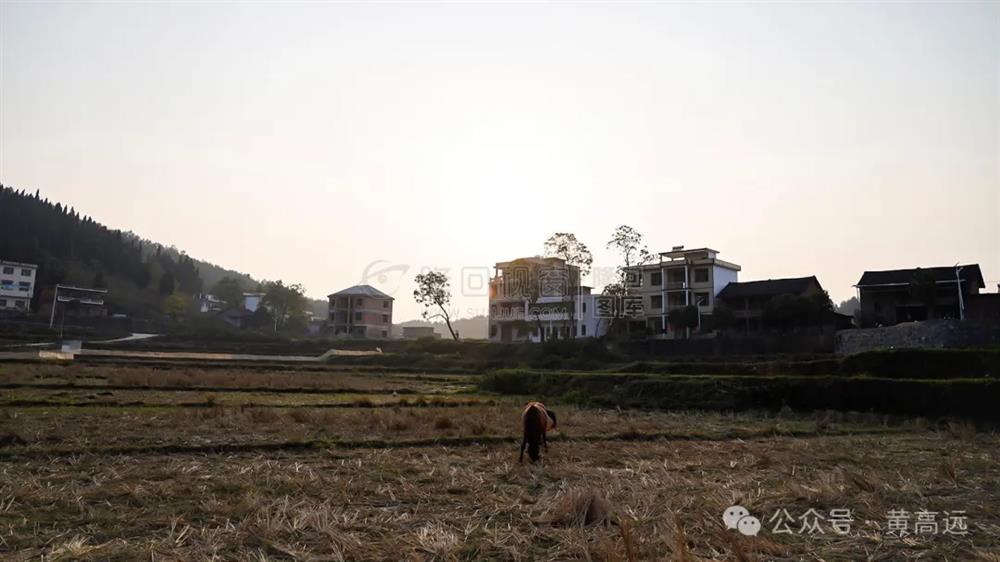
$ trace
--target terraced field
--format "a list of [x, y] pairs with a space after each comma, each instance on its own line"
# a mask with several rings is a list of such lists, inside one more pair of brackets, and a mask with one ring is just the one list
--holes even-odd
[[[541, 464], [518, 464], [519, 412], [525, 398], [480, 393], [475, 375], [419, 375], [385, 372], [210, 369], [11, 363], [0, 368], [0, 555], [11, 560], [552, 560], [1000, 560], [1000, 439], [992, 430], [965, 423], [930, 422], [854, 413], [715, 413], [583, 409], [556, 402], [560, 425]], [[763, 525], [755, 537], [725, 527], [721, 513], [733, 504], [744, 505]], [[848, 508], [852, 519], [848, 534], [835, 533], [830, 516]], [[917, 511], [934, 514], [938, 532], [916, 532]], [[893, 512], [904, 510], [910, 514], [905, 534]]]

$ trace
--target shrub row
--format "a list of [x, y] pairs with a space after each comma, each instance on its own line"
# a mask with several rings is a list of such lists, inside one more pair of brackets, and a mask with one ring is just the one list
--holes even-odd
[[1000, 382], [990, 379], [968, 380], [923, 380], [817, 376], [807, 377], [665, 376], [630, 374], [588, 374], [546, 373], [510, 370], [492, 373], [483, 377], [479, 385], [482, 390], [505, 394], [526, 395], [543, 399], [554, 399], [604, 407], [667, 409], [743, 410], [756, 409], [776, 410], [787, 406], [795, 410], [820, 410], [863, 411], [931, 417], [953, 417], [995, 421], [1000, 420]]

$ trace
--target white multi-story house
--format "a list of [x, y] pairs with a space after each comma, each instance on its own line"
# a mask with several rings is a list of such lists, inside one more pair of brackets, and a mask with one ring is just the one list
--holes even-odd
[[28, 312], [34, 291], [38, 266], [34, 264], [0, 260], [0, 310], [11, 310]]
[[582, 285], [580, 270], [559, 258], [528, 257], [495, 264], [495, 275], [490, 281], [489, 304], [489, 340], [499, 342], [532, 341], [593, 337], [608, 328], [595, 315], [594, 296], [590, 288]]
[[699, 313], [699, 323], [710, 322], [717, 296], [729, 283], [737, 282], [740, 266], [717, 258], [719, 252], [710, 248], [686, 249], [682, 246], [675, 246], [671, 251], [659, 253], [659, 261], [629, 269], [628, 293], [632, 296], [642, 296], [643, 313], [641, 317], [632, 319], [629, 324], [629, 331], [645, 331], [652, 336], [670, 338], [679, 336], [668, 321], [671, 312], [691, 305], [696, 306]]

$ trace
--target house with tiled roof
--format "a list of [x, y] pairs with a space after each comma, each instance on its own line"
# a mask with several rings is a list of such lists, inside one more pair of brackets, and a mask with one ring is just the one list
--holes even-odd
[[979, 294], [979, 289], [986, 287], [979, 264], [963, 265], [874, 271], [865, 271], [855, 286], [858, 290], [861, 314], [878, 324], [891, 325], [903, 322], [942, 318], [962, 319], [969, 298]]
[[340, 336], [370, 338], [388, 338], [391, 332], [392, 320], [393, 297], [369, 285], [356, 285], [328, 295], [328, 325], [333, 335]]
[[824, 290], [815, 276], [762, 280], [743, 282], [730, 282], [719, 293], [717, 297], [722, 304], [732, 311], [739, 325], [744, 327], [746, 331], [754, 331], [762, 328], [762, 320], [767, 303], [776, 297], [784, 295], [792, 295], [802, 297], [810, 297], [824, 294]]

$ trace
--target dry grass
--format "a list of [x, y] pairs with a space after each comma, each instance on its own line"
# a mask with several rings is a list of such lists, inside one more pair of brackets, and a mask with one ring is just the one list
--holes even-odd
[[[383, 441], [437, 439], [519, 439], [521, 430], [519, 403], [487, 401], [476, 405], [454, 405], [458, 398], [436, 398], [414, 407], [415, 398], [374, 397], [395, 400], [395, 407], [311, 407], [311, 397], [297, 394], [293, 398], [306, 401], [301, 408], [281, 395], [270, 397], [258, 394], [244, 397], [253, 404], [265, 404], [274, 397], [283, 407], [237, 406], [222, 400], [232, 393], [196, 399], [197, 407], [58, 407], [56, 399], [80, 403], [79, 391], [60, 390], [60, 396], [50, 396], [53, 406], [0, 409], [0, 432], [19, 436], [0, 447], [0, 453], [21, 451], [85, 453], [94, 449], [140, 447], [197, 446], [314, 441]], [[873, 420], [831, 423], [818, 432], [812, 415], [778, 420], [766, 414], [739, 414], [664, 412], [626, 412], [582, 409], [559, 406], [560, 430], [549, 435], [551, 440], [619, 437], [626, 440], [643, 440], [652, 435], [671, 435], [691, 439], [829, 433], [872, 429]], [[116, 391], [110, 396], [97, 397], [101, 400], [139, 401], [167, 405], [180, 392], [158, 391]], [[365, 403], [352, 397], [354, 405]], [[3, 396], [13, 391], [0, 391]]]
[[99, 386], [144, 388], [151, 387], [167, 387], [181, 389], [245, 389], [252, 388], [279, 391], [299, 390], [346, 391], [362, 393], [404, 391], [420, 393], [451, 393], [471, 388], [470, 378], [452, 375], [446, 376], [366, 373], [365, 374], [336, 371], [256, 370], [186, 367], [163, 369], [142, 366], [32, 363], [6, 365], [0, 372], [0, 384], [22, 384], [64, 386]]
[[[867, 414], [736, 414], [583, 410], [555, 404], [561, 425], [541, 463], [517, 463], [520, 403], [512, 402], [446, 407], [445, 399], [424, 398], [421, 405], [373, 407], [378, 400], [404, 398], [384, 394], [350, 398], [358, 408], [311, 407], [309, 395], [255, 394], [253, 400], [272, 400], [284, 407], [239, 406], [240, 392], [200, 393], [198, 407], [180, 407], [175, 395], [195, 393], [124, 390], [103, 396], [92, 390], [59, 389], [46, 398], [71, 402], [128, 399], [161, 407], [0, 407], [0, 558], [7, 560], [555, 560], [623, 561], [670, 560], [999, 560], [1000, 542], [1000, 438], [990, 430], [959, 423], [932, 427], [924, 420], [901, 422]], [[971, 535], [894, 538], [884, 533], [889, 509], [967, 510]], [[836, 508], [852, 508], [855, 525], [851, 536], [773, 534], [766, 519], [781, 508], [798, 516], [811, 507], [823, 513]], [[724, 527], [720, 513], [733, 503], [745, 506], [766, 525], [759, 537], [746, 537]], [[309, 442], [351, 441], [354, 446], [219, 452], [191, 452], [198, 446]], [[895, 433], [882, 435], [840, 435], [845, 431], [881, 427]], [[9, 400], [20, 389], [4, 391], [0, 401]]]
[[575, 489], [558, 494], [556, 498], [549, 498], [545, 503], [551, 504], [552, 508], [544, 517], [542, 521], [548, 524], [570, 527], [582, 527], [592, 525], [602, 525], [607, 526], [618, 521], [609, 502], [603, 496], [600, 491], [592, 489]]
[[[995, 437], [979, 437], [973, 446], [927, 432], [893, 437], [820, 437], [808, 440], [781, 438], [752, 442], [558, 443], [544, 465], [518, 465], [514, 446], [324, 451], [254, 455], [87, 456], [1, 463], [0, 511], [5, 549], [13, 560], [39, 559], [42, 555], [85, 560], [175, 559], [268, 560], [765, 560], [832, 559], [836, 560], [989, 559], [1000, 547], [998, 443]], [[822, 511], [845, 506], [855, 510], [856, 532], [850, 537], [776, 535], [767, 530], [754, 539], [723, 528], [720, 513], [734, 502], [764, 516], [780, 508], [799, 514], [810, 506]], [[907, 541], [887, 537], [882, 530], [887, 510], [896, 507], [937, 510], [967, 509], [972, 534], [965, 538], [942, 536]], [[942, 481], [930, 467], [944, 457], [953, 458], [963, 476], [958, 483]], [[856, 486], [850, 471], [860, 472], [871, 486]], [[755, 462], [765, 456], [772, 461], [766, 468]]]

